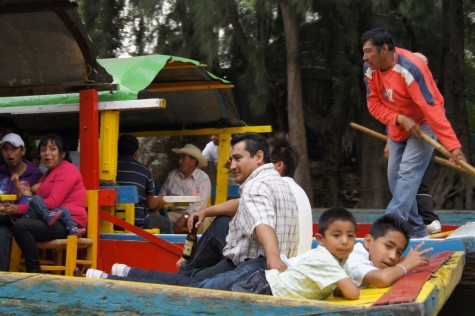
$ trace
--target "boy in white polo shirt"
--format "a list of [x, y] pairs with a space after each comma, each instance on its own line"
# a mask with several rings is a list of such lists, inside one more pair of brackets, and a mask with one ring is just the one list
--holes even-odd
[[421, 266], [427, 265], [430, 259], [424, 255], [433, 250], [432, 248], [421, 250], [424, 242], [411, 249], [405, 259], [400, 263], [400, 259], [408, 244], [409, 239], [407, 224], [393, 214], [386, 214], [375, 221], [371, 227], [369, 233], [364, 238], [364, 243], [356, 243], [353, 251], [350, 255], [347, 261], [354, 283], [358, 286], [362, 286], [371, 285], [377, 287], [386, 287], [390, 286], [410, 272]]

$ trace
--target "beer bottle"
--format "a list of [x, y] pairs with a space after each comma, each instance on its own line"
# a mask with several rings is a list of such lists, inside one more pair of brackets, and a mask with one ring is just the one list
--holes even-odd
[[192, 259], [195, 251], [197, 240], [197, 229], [196, 224], [199, 220], [199, 216], [195, 215], [193, 218], [193, 226], [191, 231], [187, 234], [184, 245], [182, 257], [187, 260], [188, 260]]

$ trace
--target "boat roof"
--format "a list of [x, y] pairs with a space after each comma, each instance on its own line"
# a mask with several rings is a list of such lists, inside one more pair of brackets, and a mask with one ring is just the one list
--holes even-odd
[[[50, 132], [78, 133], [79, 127], [79, 109], [71, 111], [67, 105], [79, 104], [79, 91], [90, 88], [98, 90], [99, 102], [124, 102], [121, 112], [127, 112], [120, 116], [120, 132], [127, 132], [190, 129], [208, 127], [232, 127], [241, 125], [231, 89], [233, 84], [208, 72], [205, 66], [194, 60], [168, 55], [156, 55], [122, 58], [97, 59], [96, 49], [90, 40], [78, 15], [76, 3], [62, 0], [19, 0], [2, 2], [0, 13], [1, 50], [0, 55], [0, 117], [10, 117], [22, 132], [38, 135]], [[139, 109], [142, 102], [137, 102], [131, 107], [127, 101], [153, 99], [166, 100], [166, 108]]]
[[112, 78], [96, 60], [97, 52], [89, 38], [77, 12], [77, 4], [73, 2], [62, 0], [47, 1], [43, 0], [7, 0], [0, 3], [0, 48], [0, 70], [0, 96], [16, 96], [76, 92], [86, 87], [90, 87], [100, 90], [109, 90], [114, 88], [110, 85]]

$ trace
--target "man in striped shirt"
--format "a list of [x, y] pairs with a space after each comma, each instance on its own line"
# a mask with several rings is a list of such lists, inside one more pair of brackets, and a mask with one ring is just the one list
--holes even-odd
[[148, 210], [160, 207], [163, 203], [161, 197], [154, 195], [154, 184], [151, 172], [146, 166], [137, 161], [138, 156], [139, 144], [138, 140], [135, 136], [128, 134], [124, 134], [119, 138], [118, 145], [118, 161], [116, 182], [120, 185], [133, 185], [137, 187], [139, 201], [135, 206], [135, 225], [139, 227], [148, 229], [153, 228], [159, 228], [162, 233], [168, 233], [170, 230], [170, 221], [165, 217]]

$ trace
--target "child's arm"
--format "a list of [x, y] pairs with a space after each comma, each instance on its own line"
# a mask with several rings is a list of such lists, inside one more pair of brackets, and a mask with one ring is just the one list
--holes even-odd
[[378, 270], [374, 270], [367, 273], [364, 277], [363, 282], [366, 284], [372, 285], [378, 287], [387, 287], [393, 285], [396, 281], [400, 279], [410, 272], [421, 266], [427, 265], [429, 262], [429, 258], [424, 255], [433, 250], [433, 248], [425, 249], [421, 251], [420, 248], [424, 245], [424, 241], [409, 252], [405, 259], [400, 263], [394, 266]]
[[11, 178], [11, 179], [13, 183], [16, 191], [17, 198], [20, 198], [21, 194], [22, 196], [22, 191], [19, 179], [19, 175], [17, 174], [13, 174]]
[[37, 191], [41, 185], [41, 182], [39, 182], [35, 184], [31, 187], [31, 192], [34, 194], [36, 194]]
[[337, 286], [334, 291], [334, 296], [342, 296], [346, 299], [351, 300], [355, 300], [359, 298], [360, 292], [359, 288], [356, 286], [350, 278], [345, 278], [343, 279], [342, 279], [336, 283]]

